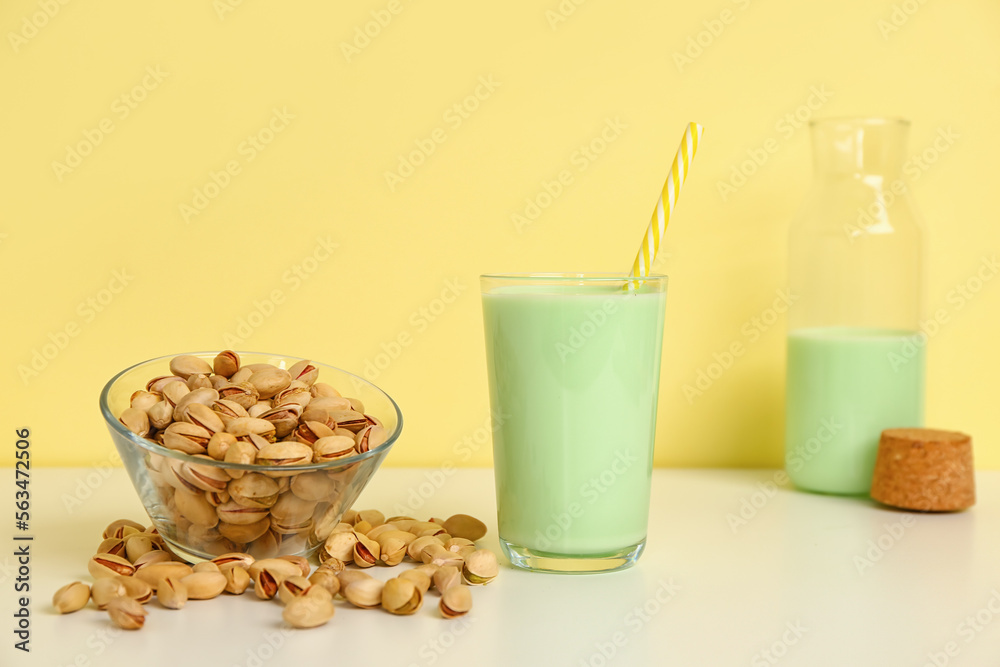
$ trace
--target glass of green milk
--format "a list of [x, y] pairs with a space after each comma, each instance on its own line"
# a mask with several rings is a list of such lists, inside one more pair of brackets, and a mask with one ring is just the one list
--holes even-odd
[[583, 573], [619, 570], [633, 565], [645, 546], [649, 505], [667, 277], [655, 274], [631, 285], [624, 274], [555, 273], [549, 274], [494, 274], [481, 276], [481, 284], [487, 361], [493, 419], [493, 444], [500, 546], [514, 566], [537, 571]]

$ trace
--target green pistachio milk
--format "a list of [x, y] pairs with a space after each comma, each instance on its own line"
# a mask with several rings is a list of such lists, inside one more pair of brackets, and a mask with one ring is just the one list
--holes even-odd
[[924, 347], [914, 331], [842, 327], [798, 329], [789, 332], [787, 346], [786, 429], [786, 468], [791, 479], [799, 488], [834, 494], [864, 494], [869, 493], [881, 431], [887, 428], [923, 426], [924, 364]]
[[503, 285], [482, 293], [488, 369], [494, 424], [494, 457], [500, 538], [507, 543], [552, 555], [597, 556], [644, 543], [647, 528], [666, 286], [664, 277], [658, 288], [624, 293], [621, 284]]

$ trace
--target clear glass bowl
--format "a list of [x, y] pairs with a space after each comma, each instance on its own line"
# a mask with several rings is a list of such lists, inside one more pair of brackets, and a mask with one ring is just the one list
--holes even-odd
[[[391, 397], [366, 380], [335, 367], [310, 360], [319, 371], [318, 381], [330, 384], [346, 396], [362, 400], [366, 413], [377, 418], [386, 429], [387, 441], [372, 450], [326, 463], [289, 466], [271, 466], [229, 463], [182, 453], [141, 437], [125, 428], [117, 418], [130, 404], [131, 395], [156, 377], [170, 375], [169, 362], [176, 354], [145, 361], [121, 371], [108, 382], [100, 396], [101, 411], [115, 445], [134, 486], [155, 528], [176, 554], [193, 562], [225, 553], [245, 551], [260, 557], [291, 554], [309, 556], [316, 551], [361, 493], [398, 438], [402, 428], [402, 413]], [[243, 544], [223, 535], [204, 502], [214, 507], [219, 499], [206, 489], [218, 487], [203, 482], [226, 478], [219, 472], [255, 472], [272, 478], [279, 483], [279, 499], [269, 511], [267, 531]], [[285, 369], [301, 359], [273, 354], [240, 352], [241, 364], [269, 363]], [[291, 484], [299, 475], [310, 475], [308, 484], [296, 484], [297, 489], [308, 488], [305, 499], [295, 494]], [[190, 353], [211, 363], [217, 352]], [[183, 495], [188, 517], [180, 512], [177, 505], [178, 494]], [[272, 520], [270, 510], [281, 508], [281, 521]], [[232, 536], [232, 524], [222, 528]]]

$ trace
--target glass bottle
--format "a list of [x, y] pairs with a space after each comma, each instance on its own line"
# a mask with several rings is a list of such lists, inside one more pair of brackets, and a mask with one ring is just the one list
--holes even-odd
[[914, 210], [902, 173], [909, 122], [897, 118], [845, 118], [820, 120], [811, 123], [815, 175], [813, 185], [789, 231], [789, 288], [794, 304], [788, 315], [786, 407], [786, 469], [793, 483], [801, 489], [832, 494], [868, 494], [880, 435], [884, 428], [923, 426], [925, 336], [919, 333], [921, 301], [921, 238]]

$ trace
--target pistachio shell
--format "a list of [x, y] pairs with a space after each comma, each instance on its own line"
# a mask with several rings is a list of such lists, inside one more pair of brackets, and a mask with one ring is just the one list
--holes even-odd
[[268, 510], [264, 508], [247, 507], [232, 500], [214, 508], [218, 519], [226, 523], [238, 525], [247, 525], [254, 524], [263, 520], [268, 519]]
[[385, 610], [398, 615], [409, 615], [414, 613], [422, 606], [423, 595], [421, 591], [413, 581], [407, 578], [396, 577], [387, 581], [383, 587], [381, 605]]
[[228, 378], [238, 371], [240, 367], [240, 358], [238, 354], [231, 350], [225, 350], [217, 354], [213, 362], [213, 370], [215, 374]]
[[169, 365], [171, 373], [179, 377], [186, 379], [191, 375], [196, 374], [210, 374], [214, 371], [207, 361], [198, 357], [191, 355], [179, 355], [171, 360]]
[[190, 565], [177, 561], [164, 562], [151, 564], [135, 571], [134, 577], [141, 579], [155, 588], [158, 586], [160, 580], [166, 578], [175, 578], [179, 580], [192, 573], [192, 569]]
[[254, 579], [263, 569], [267, 568], [274, 574], [278, 575], [282, 579], [294, 576], [300, 576], [302, 572], [298, 564], [284, 559], [275, 557], [256, 560], [249, 568], [249, 574]]
[[462, 581], [461, 572], [456, 566], [448, 566], [440, 567], [433, 575], [433, 583], [438, 592], [442, 594], [446, 591], [454, 586], [460, 585]]
[[261, 398], [269, 398], [284, 389], [288, 387], [292, 379], [288, 371], [274, 367], [269, 367], [257, 370], [250, 376], [248, 382], [256, 388]]
[[210, 431], [214, 434], [224, 431], [225, 427], [222, 417], [209, 406], [199, 403], [195, 403], [187, 406], [187, 408], [184, 412], [184, 421], [198, 425]]
[[102, 534], [102, 539], [113, 538], [122, 539], [131, 533], [138, 532], [144, 532], [144, 525], [128, 519], [119, 519], [110, 523], [104, 530]]
[[162, 400], [151, 406], [147, 411], [147, 416], [151, 427], [160, 430], [165, 429], [173, 421], [173, 407], [167, 400]]
[[176, 610], [183, 608], [188, 599], [188, 595], [186, 586], [180, 579], [173, 577], [167, 577], [159, 581], [156, 588], [156, 595], [158, 600], [163, 607]]
[[307, 558], [297, 555], [287, 554], [289, 555], [284, 555], [278, 556], [278, 559], [287, 561], [297, 566], [300, 570], [303, 577], [308, 577], [311, 570], [311, 566]]
[[462, 573], [464, 581], [471, 585], [480, 585], [487, 584], [497, 576], [499, 569], [498, 561], [496, 556], [492, 551], [486, 550], [478, 550], [466, 558]]
[[347, 601], [356, 606], [362, 608], [375, 608], [380, 606], [383, 588], [385, 584], [381, 580], [370, 578], [359, 579], [348, 584], [342, 590], [342, 594]]
[[288, 604], [292, 600], [305, 594], [312, 585], [309, 580], [302, 576], [298, 575], [284, 578], [278, 586], [277, 598], [284, 604]]
[[357, 542], [354, 547], [353, 560], [358, 567], [365, 568], [373, 566], [378, 561], [380, 554], [380, 548], [378, 543], [368, 538], [364, 534], [356, 532]]
[[95, 579], [120, 575], [131, 576], [135, 571], [134, 566], [126, 559], [119, 556], [108, 554], [96, 554], [90, 560], [88, 564], [88, 570]]
[[149, 420], [146, 411], [139, 408], [129, 407], [124, 410], [119, 418], [119, 422], [123, 424], [126, 428], [140, 437], [144, 437], [149, 434], [150, 428]]
[[448, 518], [444, 523], [444, 529], [453, 537], [459, 537], [474, 542], [482, 538], [486, 533], [486, 524], [478, 519], [467, 514], [457, 514]]
[[202, 572], [194, 572], [181, 579], [181, 583], [187, 588], [188, 599], [211, 599], [221, 594], [225, 589], [228, 583], [226, 577], [220, 572], [200, 571]]
[[259, 399], [259, 395], [256, 388], [245, 382], [239, 383], [235, 382], [238, 372], [231, 378], [232, 384], [227, 385], [218, 390], [220, 400], [228, 400], [240, 406], [246, 410], [255, 405]]
[[261, 448], [257, 455], [256, 463], [262, 465], [273, 465], [277, 466], [288, 465], [299, 465], [311, 463], [313, 459], [313, 450], [309, 446], [296, 442], [283, 441], [271, 443]]
[[242, 506], [254, 508], [269, 508], [274, 505], [278, 498], [278, 484], [274, 479], [258, 473], [248, 473], [229, 482], [227, 489], [233, 501]]
[[81, 609], [86, 605], [90, 598], [91, 590], [87, 584], [76, 581], [59, 588], [53, 596], [53, 605], [60, 614], [72, 613]]
[[285, 608], [282, 615], [285, 622], [296, 628], [314, 628], [326, 623], [335, 615], [335, 608], [331, 601], [311, 596], [304, 596], [291, 601]]
[[136, 558], [133, 562], [137, 572], [143, 568], [152, 564], [174, 560], [172, 556], [169, 552], [161, 550], [155, 550], [146, 553]]
[[150, 584], [141, 579], [131, 576], [119, 576], [119, 579], [125, 590], [124, 595], [135, 600], [141, 604], [147, 603], [153, 597], [153, 590]]
[[178, 512], [193, 524], [205, 527], [212, 527], [217, 525], [220, 516], [212, 505], [208, 502], [203, 493], [197, 494], [178, 489], [174, 495], [174, 500]]
[[312, 573], [308, 579], [313, 586], [320, 586], [324, 588], [333, 596], [337, 595], [340, 589], [340, 581], [335, 570], [325, 566], [321, 566]]
[[91, 598], [100, 610], [104, 610], [112, 599], [126, 596], [126, 590], [121, 580], [121, 577], [116, 576], [97, 579], [92, 586], [90, 593]]
[[122, 629], [131, 630], [143, 627], [147, 613], [140, 603], [133, 599], [126, 597], [119, 597], [110, 601], [107, 605], [107, 611], [112, 622]]
[[453, 618], [464, 615], [471, 609], [472, 603], [471, 591], [467, 587], [459, 586], [452, 586], [443, 593], [439, 604], [439, 608], [443, 616], [447, 618]]
[[252, 580], [247, 570], [237, 564], [233, 563], [232, 564], [224, 565], [221, 569], [222, 574], [226, 577], [227, 583], [226, 582], [225, 592], [237, 595], [243, 594], [249, 586]]
[[399, 575], [399, 578], [406, 579], [413, 582], [422, 594], [426, 594], [431, 585], [431, 577], [424, 572], [415, 569], [411, 569], [404, 572]]
[[254, 562], [254, 557], [247, 553], [237, 552], [230, 552], [232, 553], [223, 554], [212, 559], [212, 562], [219, 566], [220, 570], [228, 566], [235, 565], [247, 570]]

